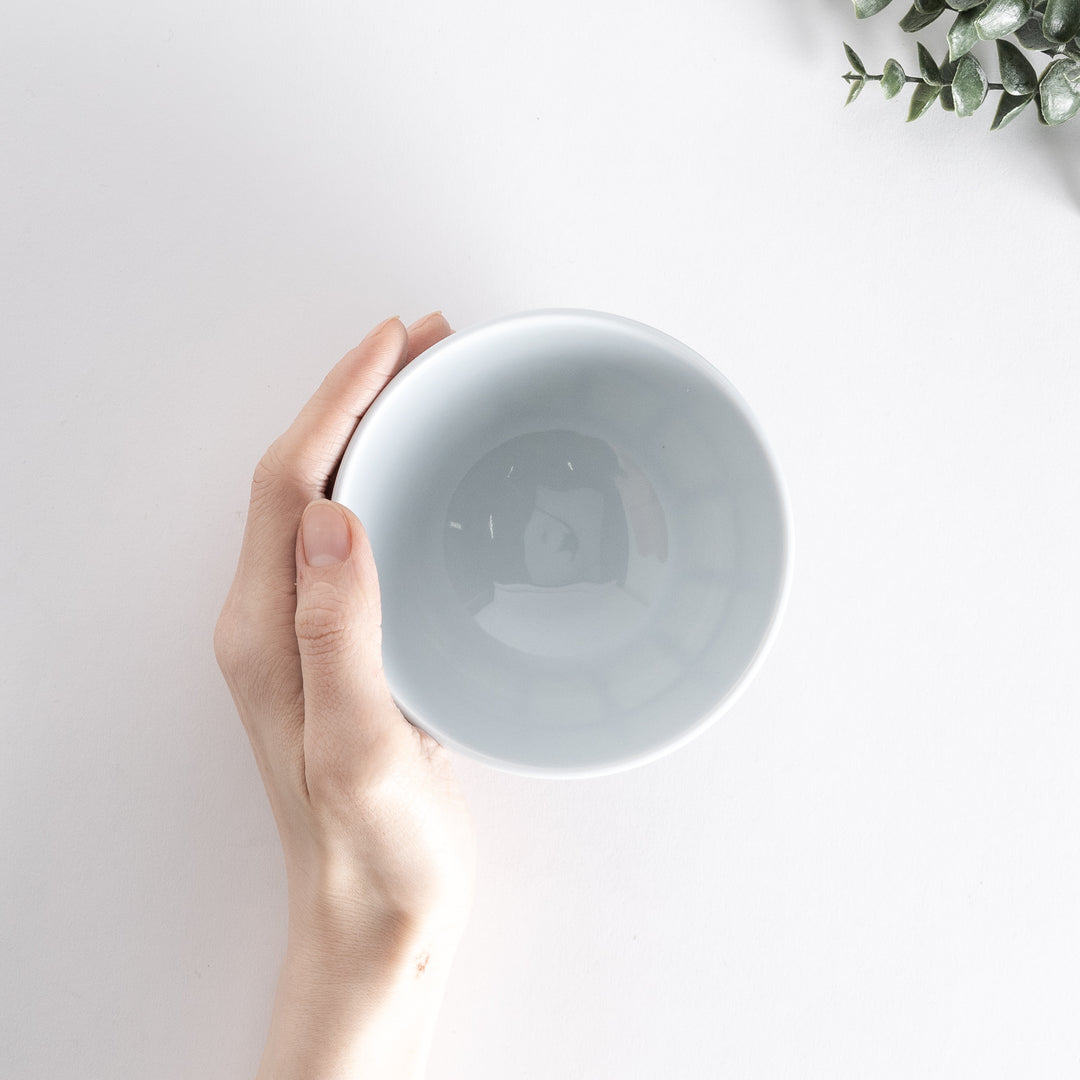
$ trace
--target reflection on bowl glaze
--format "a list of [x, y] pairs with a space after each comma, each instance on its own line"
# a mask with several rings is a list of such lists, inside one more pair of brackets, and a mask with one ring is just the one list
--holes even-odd
[[602, 645], [607, 649], [631, 639], [649, 617], [659, 594], [660, 568], [667, 562], [667, 527], [662, 508], [649, 481], [637, 467], [605, 441], [570, 430], [544, 430], [521, 435], [488, 452], [467, 472], [449, 502], [444, 539], [446, 570], [459, 599], [486, 634], [522, 652], [545, 657], [579, 656]]
[[366, 413], [339, 468], [334, 492], [364, 522], [380, 574], [383, 658], [388, 686], [407, 718], [449, 748], [510, 771], [545, 777], [597, 775], [649, 761], [697, 736], [729, 706], [759, 666], [783, 611], [789, 564], [787, 508], [778, 472], [753, 418], [735, 391], [704, 358], [658, 330], [602, 313], [562, 310], [513, 315], [449, 336], [405, 368]]

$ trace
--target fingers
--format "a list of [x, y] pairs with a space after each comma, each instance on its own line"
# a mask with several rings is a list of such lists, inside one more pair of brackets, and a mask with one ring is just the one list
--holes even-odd
[[448, 322], [441, 312], [434, 312], [414, 323], [408, 328], [409, 344], [407, 362], [410, 362], [427, 349], [453, 332]]
[[297, 524], [306, 504], [325, 495], [327, 482], [336, 467], [360, 418], [390, 379], [411, 359], [452, 331], [440, 312], [420, 320], [407, 330], [395, 316], [376, 327], [332, 369], [288, 430], [274, 442], [258, 465], [252, 482], [251, 503], [241, 552], [239, 574], [246, 580], [245, 598], [258, 609], [259, 622], [275, 633], [291, 633], [295, 577], [294, 548]]
[[302, 768], [304, 684], [296, 635], [297, 529], [306, 505], [323, 496], [328, 477], [337, 464], [359, 419], [389, 379], [408, 361], [452, 331], [440, 313], [433, 313], [406, 330], [397, 317], [383, 322], [336, 365], [290, 427], [269, 449], [256, 469], [252, 483], [251, 502], [236, 575], [222, 612], [217, 637], [230, 679], [251, 718], [245, 722], [261, 763], [274, 770]]
[[294, 579], [293, 552], [297, 524], [307, 503], [324, 495], [324, 485], [345, 448], [358, 420], [386, 383], [406, 361], [409, 337], [399, 319], [393, 317], [374, 329], [358, 346], [348, 352], [334, 367], [288, 429], [270, 447], [257, 467], [252, 485], [251, 502], [241, 559], [250, 554], [260, 563], [260, 575], [272, 594], [283, 592], [291, 598]]
[[376, 326], [360, 344], [352, 349], [332, 368], [286, 432], [275, 443], [277, 455], [305, 481], [324, 483], [340, 457], [358, 421], [379, 393], [406, 362], [409, 346], [408, 333], [398, 317], [393, 317]]
[[297, 581], [295, 627], [303, 679], [305, 760], [309, 790], [325, 783], [347, 787], [358, 781], [358, 767], [374, 767], [389, 747], [405, 734], [409, 726], [395, 707], [383, 674], [381, 655], [381, 606], [377, 574], [367, 537], [361, 523], [348, 508], [327, 500], [316, 500], [306, 508], [296, 540]]

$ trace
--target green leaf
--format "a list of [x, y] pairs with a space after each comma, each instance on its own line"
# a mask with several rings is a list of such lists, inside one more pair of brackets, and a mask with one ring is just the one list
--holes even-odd
[[922, 11], [914, 4], [903, 17], [898, 24], [903, 31], [910, 33], [916, 33], [935, 21], [941, 13], [944, 8], [928, 13]]
[[939, 65], [943, 84], [940, 99], [943, 110], [950, 111], [955, 111], [955, 105], [952, 93], [951, 82], [955, 74], [956, 65], [947, 55]]
[[861, 75], [866, 75], [866, 69], [861, 59], [847, 43], [844, 43], [844, 48], [849, 62], [854, 72]]
[[958, 15], [947, 34], [951, 60], [956, 61], [968, 52], [979, 40], [977, 31], [974, 24], [978, 14], [972, 12], [965, 12]]
[[853, 0], [856, 17], [862, 19], [870, 17], [876, 14], [885, 8], [892, 0]]
[[1060, 59], [1052, 62], [1045, 70], [1039, 82], [1038, 94], [1040, 117], [1047, 125], [1056, 126], [1072, 118], [1080, 109], [1080, 91], [1073, 85], [1074, 73], [1072, 78], [1066, 72], [1075, 73], [1077, 66], [1076, 62], [1066, 59]]
[[1080, 33], [1080, 0], [1048, 0], [1043, 19], [1042, 30], [1043, 35], [1053, 42], [1058, 43], [1068, 42]]
[[1020, 113], [1034, 98], [1034, 93], [1018, 96], [1007, 93], [1002, 93], [994, 119], [991, 125], [991, 130], [995, 130], [1006, 125]]
[[914, 0], [914, 6], [921, 12], [928, 14], [941, 12], [946, 7], [945, 0]]
[[890, 99], [898, 94], [906, 83], [906, 75], [901, 65], [894, 59], [890, 58], [885, 65], [881, 82], [881, 87], [886, 98]]
[[1011, 43], [1003, 40], [997, 40], [997, 49], [1001, 82], [1006, 93], [1012, 96], [1021, 97], [1033, 94], [1037, 88], [1038, 82], [1036, 71], [1020, 49]]
[[987, 80], [982, 67], [976, 58], [970, 55], [966, 55], [958, 61], [955, 75], [952, 81], [952, 89], [957, 115], [963, 118], [972, 115], [984, 101], [987, 93]]
[[987, 2], [987, 0], [946, 0], [948, 6], [954, 10], [962, 12], [976, 8], [982, 8]]
[[941, 87], [921, 83], [916, 86], [911, 99], [907, 120], [909, 123], [921, 117], [933, 104], [941, 92]]
[[1027, 22], [1032, 12], [1032, 0], [991, 0], [987, 7], [976, 17], [974, 25], [978, 36], [985, 40], [996, 40], [1012, 33]]
[[865, 85], [865, 79], [858, 78], [851, 81], [848, 95], [844, 106], [850, 105], [858, 96]]
[[1015, 36], [1025, 48], [1034, 51], [1049, 51], [1055, 49], [1055, 45], [1046, 39], [1042, 32], [1042, 17], [1034, 17], [1015, 32]]
[[940, 87], [943, 81], [939, 67], [928, 50], [919, 42], [917, 46], [920, 71], [924, 80], [929, 83]]

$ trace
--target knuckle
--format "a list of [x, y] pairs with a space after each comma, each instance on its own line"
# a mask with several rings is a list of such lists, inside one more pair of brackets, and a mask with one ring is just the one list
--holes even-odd
[[280, 437], [270, 445], [258, 462], [252, 475], [251, 488], [251, 502], [256, 503], [277, 497], [281, 490], [297, 484], [301, 479], [285, 454]]
[[295, 618], [295, 630], [298, 642], [309, 656], [324, 656], [339, 653], [348, 646], [351, 638], [351, 628], [340, 606], [327, 601], [312, 600], [298, 605]]
[[277, 481], [283, 472], [283, 464], [276, 440], [265, 452], [260, 459], [255, 468], [252, 479], [252, 486], [253, 492], [263, 490]]
[[241, 657], [241, 650], [243, 637], [239, 621], [231, 607], [225, 606], [219, 616], [214, 627], [213, 644], [215, 657], [220, 669], [227, 674], [232, 673], [239, 665]]
[[213, 642], [215, 658], [221, 671], [232, 691], [250, 699], [274, 696], [278, 675], [274, 649], [270, 647], [266, 635], [259, 633], [256, 626], [231, 605], [227, 605], [220, 614], [214, 629]]

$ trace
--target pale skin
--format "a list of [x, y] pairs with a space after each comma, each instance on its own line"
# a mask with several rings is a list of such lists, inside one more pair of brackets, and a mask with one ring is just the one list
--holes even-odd
[[376, 568], [363, 526], [347, 508], [325, 500], [327, 485], [358, 421], [391, 377], [416, 356], [453, 331], [439, 312], [406, 327], [395, 317], [381, 324], [335, 366], [288, 430], [273, 442], [256, 468], [237, 573], [214, 630], [215, 653], [249, 738], [281, 838], [288, 888], [288, 938], [257, 1080], [412, 1080], [423, 1075], [451, 963], [471, 909], [476, 863], [475, 830], [446, 751], [399, 712], [382, 673], [380, 596]]

